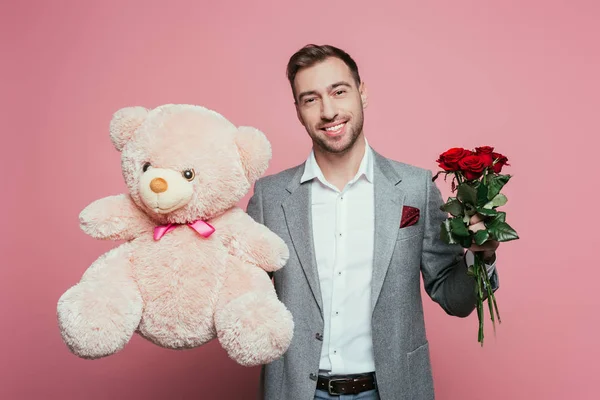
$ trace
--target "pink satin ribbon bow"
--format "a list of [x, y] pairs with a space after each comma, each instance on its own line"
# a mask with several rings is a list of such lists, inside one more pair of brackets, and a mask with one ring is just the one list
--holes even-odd
[[[200, 234], [202, 237], [208, 238], [216, 230], [213, 226], [204, 221], [200, 220], [196, 220], [196, 221], [186, 224]], [[157, 226], [154, 230], [154, 240], [159, 240], [167, 233], [174, 229], [178, 226], [184, 224], [169, 223], [171, 224]]]

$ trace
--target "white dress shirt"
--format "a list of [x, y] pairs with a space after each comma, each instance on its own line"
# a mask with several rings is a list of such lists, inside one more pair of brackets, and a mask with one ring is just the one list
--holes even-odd
[[368, 143], [357, 174], [341, 191], [326, 181], [312, 151], [307, 161], [302, 182], [313, 179], [312, 185], [312, 219], [315, 254], [319, 275], [325, 323], [320, 367], [321, 371], [329, 371], [333, 374], [349, 374], [375, 371], [371, 332], [371, 288], [373, 257], [374, 221], [373, 158]]
[[[371, 327], [371, 288], [373, 260], [374, 233], [374, 190], [373, 179], [374, 157], [366, 139], [366, 149], [358, 170], [354, 178], [341, 191], [326, 180], [316, 161], [313, 150], [308, 156], [301, 182], [312, 180], [312, 221], [315, 255], [317, 263], [323, 305], [324, 321], [323, 343], [320, 362], [320, 369], [322, 374], [341, 375], [370, 372], [375, 371]], [[487, 268], [491, 276], [494, 265]]]

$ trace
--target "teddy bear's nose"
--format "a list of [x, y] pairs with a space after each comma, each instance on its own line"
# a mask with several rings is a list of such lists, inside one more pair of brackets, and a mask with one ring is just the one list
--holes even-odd
[[154, 178], [150, 183], [150, 187], [153, 192], [157, 193], [161, 193], [166, 191], [168, 187], [167, 181], [162, 178]]

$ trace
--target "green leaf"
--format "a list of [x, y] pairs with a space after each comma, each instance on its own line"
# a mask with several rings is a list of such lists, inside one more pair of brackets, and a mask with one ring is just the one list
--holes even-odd
[[446, 212], [449, 213], [455, 217], [462, 217], [464, 214], [464, 210], [462, 205], [458, 199], [454, 198], [449, 198], [448, 200], [445, 204], [440, 207], [441, 210]]
[[489, 189], [488, 185], [487, 185], [482, 182], [478, 185], [477, 190], [477, 205], [483, 205], [487, 203], [490, 199], [488, 197], [488, 193]]
[[503, 221], [496, 220], [487, 228], [491, 236], [496, 240], [500, 242], [504, 242], [519, 239], [519, 238], [516, 232], [510, 225]]
[[474, 240], [477, 245], [481, 245], [489, 239], [489, 232], [486, 230], [480, 230], [474, 234]]
[[468, 236], [463, 236], [465, 237], [460, 236], [458, 237], [458, 241], [460, 245], [464, 248], [468, 248], [471, 247], [472, 243], [472, 236], [470, 235]]
[[495, 218], [495, 220], [502, 222], [505, 222], [506, 218], [506, 213], [504, 212], [498, 212], [498, 214]]
[[442, 241], [448, 244], [458, 244], [451, 232], [450, 219], [447, 219], [441, 223], [440, 238]]
[[485, 203], [484, 208], [490, 209], [494, 207], [499, 207], [505, 205], [507, 202], [507, 198], [504, 194], [500, 193], [499, 193], [490, 201], [486, 204]]
[[492, 199], [495, 198], [502, 188], [509, 180], [512, 177], [509, 175], [494, 175], [490, 176], [488, 184], [489, 188], [488, 189], [488, 199]]
[[[465, 212], [465, 215], [469, 217], [469, 218], [478, 212], [475, 206], [470, 204], [463, 204]], [[469, 219], [467, 219], [466, 222], [467, 224], [469, 221]]]
[[484, 223], [488, 229], [496, 227], [499, 223], [505, 222], [506, 214], [505, 212], [498, 212], [497, 215], [491, 217], [487, 220], [484, 221]]
[[498, 211], [497, 211], [493, 209], [482, 208], [478, 208], [477, 211], [480, 214], [486, 216], [494, 216], [498, 214]]
[[451, 230], [454, 235], [462, 237], [467, 237], [471, 234], [470, 233], [462, 219], [463, 218], [453, 218], [450, 222]]
[[471, 205], [477, 205], [477, 191], [475, 187], [469, 184], [464, 183], [459, 185], [457, 195], [458, 199], [462, 202]]

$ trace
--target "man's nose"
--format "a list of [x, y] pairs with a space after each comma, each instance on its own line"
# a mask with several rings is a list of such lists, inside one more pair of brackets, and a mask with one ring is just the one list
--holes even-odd
[[321, 118], [325, 120], [333, 120], [337, 114], [337, 112], [332, 101], [328, 98], [324, 98], [321, 104], [322, 104], [321, 111]]

